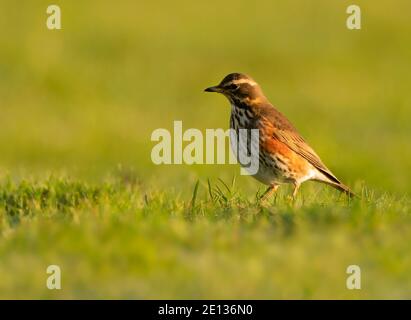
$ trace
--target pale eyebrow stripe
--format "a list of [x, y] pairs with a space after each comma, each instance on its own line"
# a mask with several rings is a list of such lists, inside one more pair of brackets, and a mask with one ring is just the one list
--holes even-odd
[[241, 84], [246, 83], [252, 86], [254, 86], [258, 84], [254, 81], [249, 79], [238, 79], [240, 80], [236, 80], [232, 81], [232, 83], [237, 84]]

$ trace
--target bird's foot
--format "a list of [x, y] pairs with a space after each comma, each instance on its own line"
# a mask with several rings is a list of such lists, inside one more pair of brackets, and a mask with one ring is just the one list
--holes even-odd
[[278, 185], [274, 185], [269, 187], [268, 188], [259, 199], [259, 203], [265, 206], [270, 204], [268, 202], [272, 194], [276, 192], [279, 186]]

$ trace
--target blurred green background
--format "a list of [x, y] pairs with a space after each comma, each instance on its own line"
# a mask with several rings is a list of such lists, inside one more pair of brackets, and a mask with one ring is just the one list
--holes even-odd
[[229, 105], [222, 97], [202, 93], [204, 87], [217, 83], [228, 73], [238, 71], [250, 74], [259, 82], [274, 105], [286, 114], [332, 169], [348, 183], [361, 179], [370, 185], [385, 191], [405, 192], [409, 189], [411, 165], [410, 131], [411, 98], [409, 87], [411, 78], [410, 5], [408, 1], [357, 1], [362, 9], [362, 31], [350, 31], [345, 27], [347, 1], [260, 1], [254, 4], [247, 1], [202, 2], [184, 1], [171, 2], [165, 1], [109, 1], [57, 2], [62, 8], [62, 31], [51, 31], [45, 28], [47, 1], [26, 1], [16, 2], [1, 0], [0, 96], [2, 115], [0, 119], [1, 173], [16, 174], [20, 169], [31, 173], [55, 169], [97, 178], [119, 164], [135, 168], [140, 175], [169, 175], [171, 171], [181, 170], [220, 175], [223, 170], [238, 174], [238, 167], [196, 166], [187, 168], [155, 167], [150, 161], [151, 131], [162, 127], [172, 129], [172, 120], [182, 120], [185, 128], [228, 128]]
[[[353, 1], [284, 1], [260, 0], [255, 2], [239, 0], [213, 1], [131, 1], [122, 0], [52, 1], [62, 8], [62, 30], [51, 31], [46, 28], [46, 11], [49, 1], [23, 1], [0, 0], [0, 179], [18, 184], [21, 180], [43, 181], [52, 174], [92, 184], [104, 183], [114, 175], [130, 176], [144, 186], [138, 192], [161, 192], [171, 190], [186, 200], [190, 199], [196, 179], [218, 178], [229, 179], [240, 172], [237, 165], [154, 166], [150, 159], [152, 131], [158, 128], [172, 129], [173, 120], [182, 120], [185, 128], [228, 128], [229, 104], [223, 97], [202, 93], [205, 87], [216, 84], [228, 73], [241, 72], [249, 74], [260, 83], [271, 102], [289, 118], [337, 176], [351, 186], [365, 186], [374, 192], [400, 198], [408, 196], [411, 185], [411, 91], [411, 25], [410, 20], [411, 4], [408, 0], [354, 1], [362, 10], [362, 30], [351, 31], [346, 28], [346, 9]], [[12, 252], [16, 242], [35, 243], [42, 238], [24, 239], [26, 233], [52, 230], [33, 225], [15, 227], [3, 222], [2, 253]], [[27, 265], [26, 246], [1, 262], [4, 272], [6, 267]], [[260, 185], [247, 177], [238, 177], [239, 192], [252, 199]], [[6, 282], [3, 293], [20, 297], [13, 281], [0, 277], [0, 288]], [[67, 297], [96, 297], [79, 285]], [[147, 230], [147, 236], [162, 238], [166, 228]], [[310, 289], [301, 295], [291, 292], [278, 297], [312, 297]], [[108, 290], [113, 297], [127, 297], [127, 288], [118, 292]], [[60, 220], [59, 230], [69, 239], [77, 233], [66, 233]], [[218, 286], [202, 293], [200, 298], [219, 291]], [[16, 187], [4, 187], [3, 194], [14, 194]], [[323, 186], [307, 186], [302, 190], [323, 190]], [[115, 239], [116, 229], [110, 225], [109, 239]], [[229, 260], [224, 266], [244, 258], [245, 254]], [[170, 289], [168, 297], [182, 289], [177, 282], [175, 290]], [[259, 268], [257, 262], [248, 261], [251, 269]], [[93, 256], [99, 247], [97, 242], [90, 251]], [[38, 252], [49, 252], [47, 247], [38, 246]], [[188, 289], [184, 297], [196, 296]], [[2, 208], [3, 219], [10, 212]], [[323, 257], [336, 249], [332, 245]], [[34, 289], [28, 296], [35, 297], [38, 292]], [[271, 298], [268, 288], [262, 296]], [[83, 251], [86, 242], [75, 248]], [[154, 297], [150, 292], [140, 297]], [[121, 211], [110, 199], [110, 205]], [[161, 284], [161, 275], [154, 280]]]

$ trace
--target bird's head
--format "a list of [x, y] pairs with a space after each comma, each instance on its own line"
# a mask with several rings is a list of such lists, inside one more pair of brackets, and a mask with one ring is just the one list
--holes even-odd
[[220, 93], [224, 95], [229, 99], [231, 103], [249, 103], [247, 104], [259, 103], [265, 101], [266, 99], [259, 85], [250, 77], [244, 74], [238, 73], [231, 73], [224, 78], [217, 86], [213, 86], [205, 89], [206, 92], [215, 92]]

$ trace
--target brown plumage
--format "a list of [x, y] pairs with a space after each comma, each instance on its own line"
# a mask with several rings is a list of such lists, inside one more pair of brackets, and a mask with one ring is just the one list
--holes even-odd
[[230, 127], [236, 130], [241, 129], [259, 129], [259, 171], [254, 177], [269, 186], [263, 198], [268, 197], [272, 192], [276, 191], [279, 185], [285, 183], [291, 183], [295, 186], [293, 196], [295, 196], [302, 182], [312, 180], [325, 183], [351, 196], [355, 194], [346, 186], [327, 168], [313, 149], [307, 143], [285, 116], [275, 109], [265, 96], [260, 87], [252, 78], [240, 73], [232, 73], [225, 77], [219, 85], [208, 88], [204, 91], [221, 93], [227, 97], [232, 106], [230, 122]]

